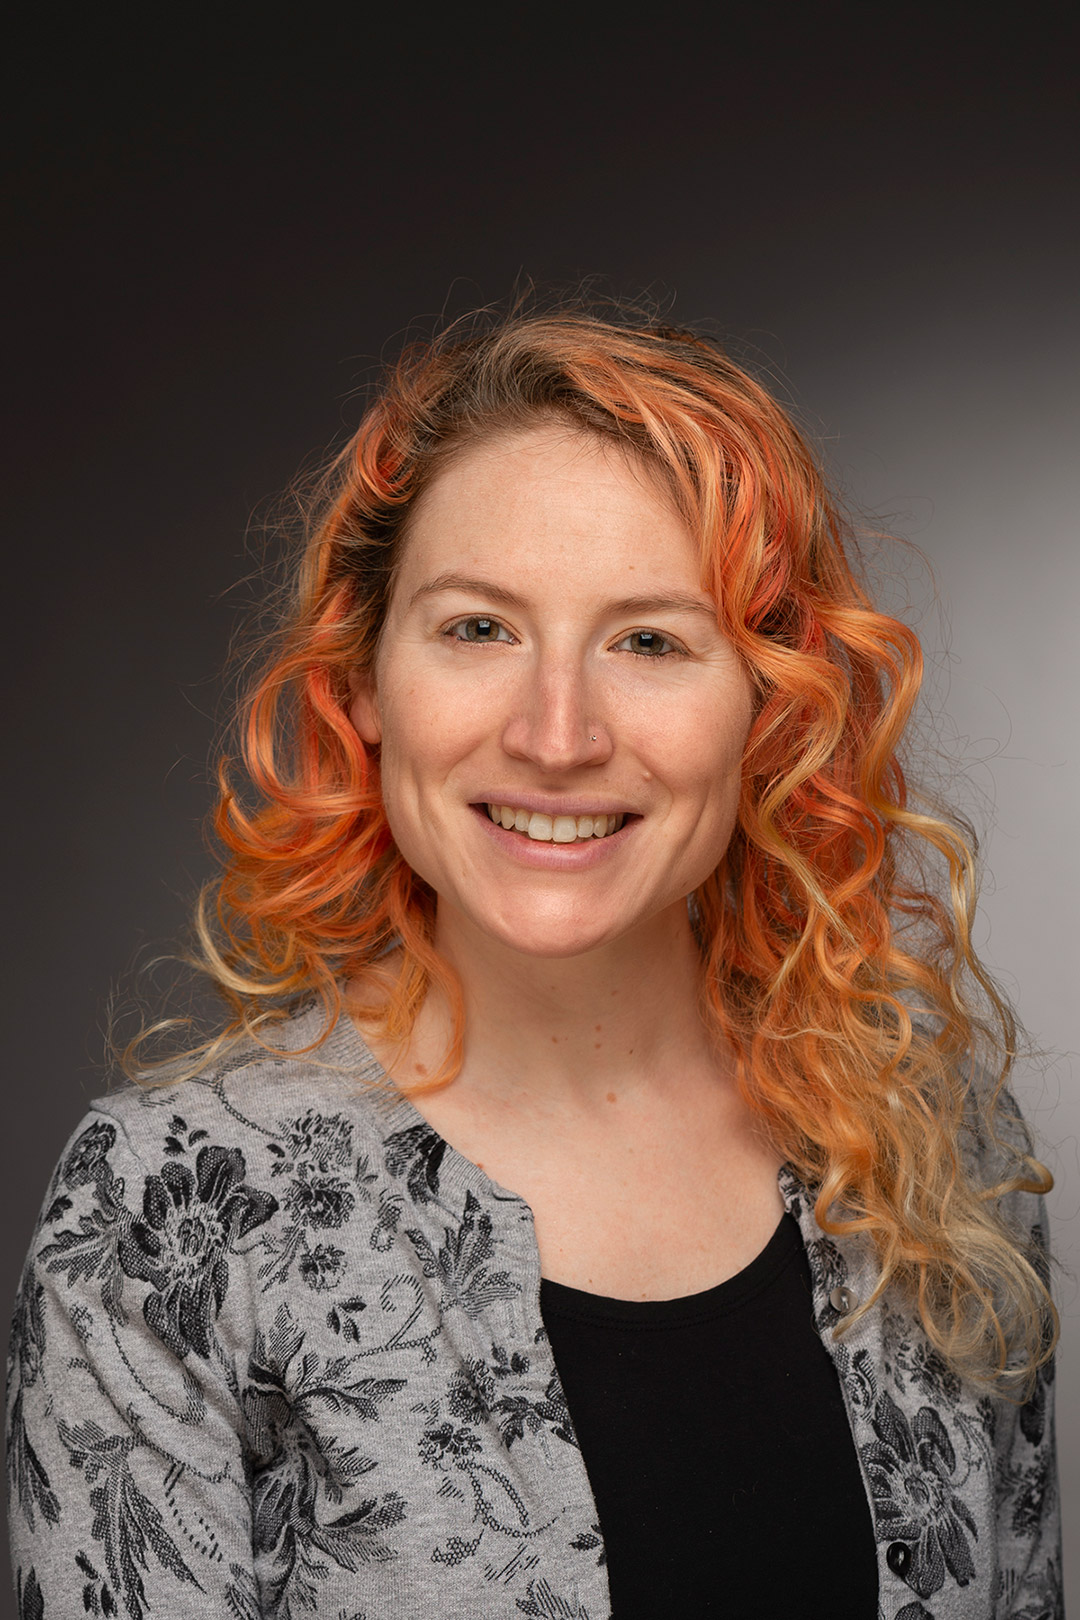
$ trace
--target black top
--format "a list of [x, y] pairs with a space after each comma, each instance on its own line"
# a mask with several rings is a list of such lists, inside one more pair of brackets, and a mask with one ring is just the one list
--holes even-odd
[[803, 1620], [875, 1620], [879, 1587], [872, 1519], [836, 1370], [812, 1323], [810, 1271], [798, 1224], [785, 1213], [765, 1250], [740, 1274], [705, 1292], [672, 1301], [614, 1301], [543, 1279], [541, 1309], [595, 1496], [607, 1559], [614, 1620], [694, 1619], [707, 1615], [769, 1620], [792, 1614]]

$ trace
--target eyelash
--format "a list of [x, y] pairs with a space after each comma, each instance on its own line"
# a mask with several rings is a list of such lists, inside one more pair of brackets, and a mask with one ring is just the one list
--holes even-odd
[[[628, 633], [617, 643], [614, 650], [618, 650], [624, 642], [631, 640], [633, 636], [652, 635], [669, 648], [666, 652], [643, 652], [628, 648], [632, 656], [654, 662], [673, 656], [685, 656], [685, 650], [670, 637], [660, 632], [642, 628]], [[493, 645], [501, 641], [505, 646], [511, 639], [509, 631], [505, 642], [499, 636], [490, 641], [470, 641], [468, 637], [458, 634], [464, 625], [484, 623], [505, 631], [501, 622], [487, 615], [471, 615], [456, 621], [441, 632], [445, 638], [471, 645]]]

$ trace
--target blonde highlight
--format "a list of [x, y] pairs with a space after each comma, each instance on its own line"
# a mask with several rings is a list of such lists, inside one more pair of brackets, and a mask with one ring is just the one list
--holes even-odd
[[[736, 1055], [741, 1091], [776, 1147], [816, 1195], [816, 1219], [827, 1234], [869, 1233], [880, 1261], [879, 1286], [840, 1330], [844, 1332], [894, 1283], [915, 1301], [930, 1342], [960, 1374], [1009, 1397], [1024, 1392], [1057, 1343], [1058, 1321], [1039, 1254], [1024, 1254], [996, 1206], [1010, 1192], [1046, 1193], [1053, 1182], [1011, 1106], [1006, 1085], [1018, 1038], [1014, 1017], [972, 948], [977, 849], [961, 820], [911, 798], [900, 756], [922, 681], [921, 649], [911, 629], [873, 607], [852, 566], [849, 536], [802, 435], [768, 390], [706, 337], [628, 315], [516, 306], [503, 316], [483, 313], [407, 350], [387, 373], [357, 430], [325, 475], [300, 562], [291, 614], [245, 699], [237, 764], [222, 760], [213, 826], [224, 868], [199, 902], [194, 959], [226, 1003], [226, 1027], [162, 1073], [198, 1073], [242, 1036], [264, 1044], [301, 998], [320, 998], [328, 1032], [340, 1017], [360, 1013], [393, 1044], [405, 1041], [430, 986], [437, 984], [452, 1010], [453, 1039], [428, 1087], [450, 1083], [460, 1066], [463, 1032], [461, 991], [432, 944], [436, 897], [397, 852], [381, 801], [377, 753], [363, 745], [348, 719], [350, 680], [372, 667], [409, 515], [440, 466], [477, 439], [554, 418], [619, 442], [660, 476], [700, 542], [702, 582], [755, 682], [758, 702], [745, 755], [737, 829], [719, 867], [689, 900], [702, 950], [702, 1011]], [[994, 1146], [1002, 1173], [986, 1184], [968, 1150], [976, 1139]], [[345, 1005], [344, 984], [366, 979], [380, 988], [366, 1006]], [[127, 1053], [130, 1073], [150, 1075], [137, 1041]], [[927, 880], [926, 861], [939, 862], [942, 881]]]

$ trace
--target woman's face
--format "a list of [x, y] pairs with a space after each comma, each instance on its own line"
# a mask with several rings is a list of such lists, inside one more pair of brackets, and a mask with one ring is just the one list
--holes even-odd
[[660, 913], [677, 906], [717, 866], [732, 833], [753, 698], [748, 674], [718, 626], [713, 602], [701, 589], [696, 545], [670, 499], [638, 459], [598, 437], [547, 424], [472, 446], [436, 475], [417, 507], [404, 547], [372, 680], [359, 686], [350, 715], [363, 741], [379, 745], [382, 792], [391, 830], [403, 857], [438, 893], [438, 931], [476, 932], [512, 950], [542, 957], [574, 956], [636, 932], [645, 945]]

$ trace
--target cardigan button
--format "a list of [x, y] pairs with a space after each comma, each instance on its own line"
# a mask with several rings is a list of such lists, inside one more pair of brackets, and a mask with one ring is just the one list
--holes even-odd
[[837, 1286], [832, 1289], [829, 1295], [829, 1304], [842, 1316], [847, 1315], [855, 1309], [858, 1304], [858, 1296], [851, 1288], [844, 1286]]
[[911, 1565], [912, 1555], [910, 1545], [898, 1541], [890, 1544], [886, 1552], [886, 1561], [892, 1572], [901, 1578], [905, 1577]]

